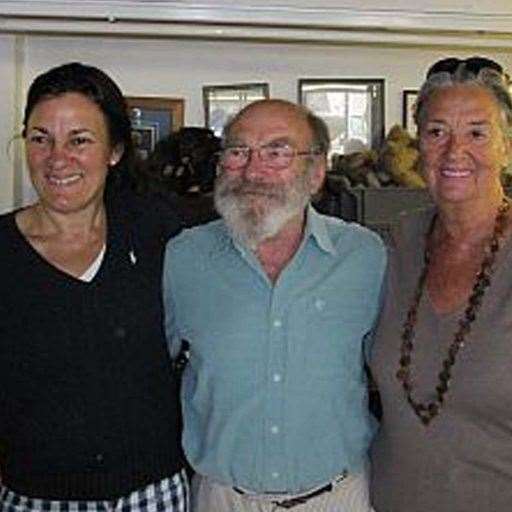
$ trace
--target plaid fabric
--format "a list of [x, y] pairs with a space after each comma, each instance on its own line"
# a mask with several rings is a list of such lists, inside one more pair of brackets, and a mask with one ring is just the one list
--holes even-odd
[[188, 482], [185, 472], [181, 471], [172, 477], [164, 479], [157, 483], [153, 483], [144, 488], [135, 491], [126, 496], [113, 500], [89, 501], [68, 501], [37, 499], [18, 494], [2, 486], [0, 490], [0, 512], [189, 512], [189, 493]]

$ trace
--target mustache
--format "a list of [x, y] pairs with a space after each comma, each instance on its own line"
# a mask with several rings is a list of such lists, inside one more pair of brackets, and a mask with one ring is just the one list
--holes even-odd
[[281, 195], [275, 185], [259, 182], [248, 181], [241, 179], [231, 180], [221, 179], [219, 185], [219, 190], [222, 194], [247, 195], [264, 195], [270, 197], [280, 197]]

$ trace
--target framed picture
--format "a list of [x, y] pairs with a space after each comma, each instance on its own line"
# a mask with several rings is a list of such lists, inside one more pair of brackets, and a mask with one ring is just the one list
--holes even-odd
[[142, 160], [147, 159], [151, 152], [154, 150], [157, 140], [159, 140], [159, 128], [156, 123], [143, 125], [141, 122], [141, 126], [132, 126], [132, 138], [136, 157]]
[[227, 121], [241, 110], [245, 106], [251, 102], [269, 97], [269, 86], [265, 83], [250, 83], [246, 84], [220, 85], [203, 86], [203, 98], [205, 114], [205, 126], [213, 131], [216, 136], [221, 136], [223, 128]]
[[331, 148], [330, 157], [335, 154], [348, 154], [370, 148], [379, 148], [384, 136], [384, 93], [385, 83], [383, 79], [377, 78], [327, 78], [325, 79], [298, 79], [298, 96], [299, 102], [307, 107], [324, 121], [328, 127], [331, 140]]
[[407, 130], [411, 133], [415, 132], [415, 124], [413, 115], [416, 101], [418, 94], [418, 90], [410, 89], [405, 89], [402, 93], [402, 122], [403, 128]]
[[183, 126], [184, 118], [184, 99], [179, 99], [156, 97], [126, 97], [132, 126], [132, 135], [137, 156], [141, 159], [145, 159], [153, 150], [158, 141], [168, 136], [171, 132], [179, 130]]

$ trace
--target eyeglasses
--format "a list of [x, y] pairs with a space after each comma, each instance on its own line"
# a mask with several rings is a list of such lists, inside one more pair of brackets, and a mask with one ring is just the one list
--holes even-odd
[[483, 57], [472, 57], [467, 59], [451, 58], [447, 58], [440, 60], [432, 65], [428, 70], [426, 75], [427, 79], [434, 74], [441, 73], [443, 72], [452, 74], [462, 65], [464, 65], [465, 69], [476, 75], [483, 69], [485, 68], [493, 70], [500, 74], [500, 75], [504, 73], [502, 66], [493, 60]]
[[276, 170], [280, 170], [290, 166], [296, 156], [312, 156], [321, 154], [320, 150], [314, 149], [307, 151], [300, 151], [288, 144], [267, 144], [256, 147], [251, 147], [242, 145], [225, 147], [220, 153], [220, 162], [222, 166], [228, 169], [236, 170], [246, 166], [255, 152], [261, 161], [270, 168]]

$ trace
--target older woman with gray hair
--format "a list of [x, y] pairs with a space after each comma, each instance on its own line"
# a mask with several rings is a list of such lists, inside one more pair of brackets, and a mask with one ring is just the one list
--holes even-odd
[[393, 236], [386, 299], [374, 345], [371, 368], [381, 394], [383, 410], [382, 426], [372, 448], [372, 497], [376, 512], [503, 512], [511, 510], [512, 496], [512, 248], [510, 241], [512, 211], [499, 177], [510, 162], [511, 149], [512, 102], [509, 92], [509, 80], [500, 65], [490, 59], [474, 57], [464, 60], [449, 57], [431, 66], [419, 94], [415, 116], [418, 128], [422, 167], [435, 206], [403, 218]]

